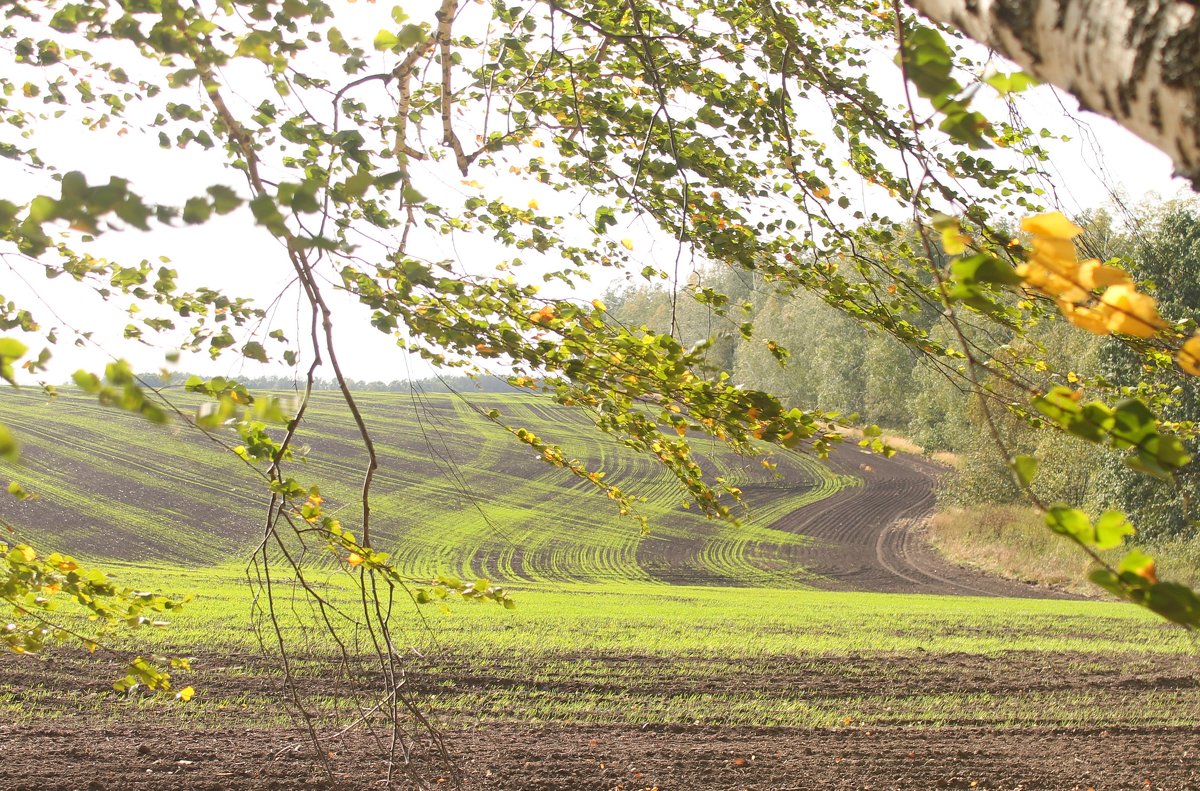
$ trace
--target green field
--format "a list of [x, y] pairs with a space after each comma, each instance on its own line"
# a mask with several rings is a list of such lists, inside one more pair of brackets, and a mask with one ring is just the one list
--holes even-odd
[[[650, 459], [634, 453], [594, 430], [579, 414], [530, 395], [472, 395], [470, 404], [448, 393], [413, 396], [374, 393], [360, 396], [381, 459], [372, 497], [375, 545], [390, 552], [400, 570], [418, 577], [441, 573], [525, 582], [669, 581], [740, 585], [803, 586], [805, 569], [780, 565], [781, 548], [803, 544], [805, 537], [770, 527], [779, 517], [858, 481], [832, 472], [812, 458], [793, 453], [778, 457], [778, 478], [753, 459], [740, 458], [702, 441], [697, 451], [704, 466], [744, 489], [751, 512], [741, 527], [714, 522], [683, 508], [679, 485]], [[236, 458], [187, 427], [159, 427], [100, 406], [88, 397], [65, 390], [53, 400], [39, 394], [5, 392], [0, 399], [0, 422], [10, 427], [24, 445], [21, 465], [0, 464], [0, 476], [20, 481], [38, 500], [0, 505], [0, 514], [35, 540], [92, 558], [216, 565], [242, 556], [255, 544], [266, 503], [265, 487]], [[297, 441], [305, 462], [293, 464], [289, 473], [320, 486], [328, 510], [351, 525], [357, 517], [358, 487], [365, 464], [349, 416], [333, 393], [317, 393]], [[567, 453], [606, 473], [607, 479], [646, 499], [640, 511], [650, 518], [651, 535], [642, 537], [635, 521], [619, 518], [615, 506], [578, 479], [533, 457], [533, 452], [480, 416], [473, 407], [499, 409], [507, 421], [562, 445]]]
[[[531, 396], [473, 396], [602, 470], [626, 489], [644, 495], [652, 533], [646, 538], [605, 499], [539, 460], [450, 395], [367, 394], [363, 400], [384, 461], [376, 491], [376, 546], [392, 552], [404, 572], [418, 578], [437, 572], [503, 579], [517, 602], [515, 609], [459, 601], [419, 607], [398, 590], [389, 620], [404, 654], [407, 690], [421, 711], [483, 752], [496, 750], [486, 733], [539, 734], [570, 751], [613, 732], [641, 733], [652, 728], [727, 734], [852, 732], [869, 741], [883, 734], [902, 745], [916, 732], [956, 755], [961, 734], [1030, 735], [1021, 750], [1036, 756], [1044, 739], [1051, 769], [1073, 754], [1077, 734], [1129, 733], [1160, 741], [1171, 756], [1177, 733], [1200, 726], [1196, 639], [1137, 608], [1113, 602], [821, 591], [791, 558], [808, 537], [779, 528], [786, 514], [860, 482], [798, 455], [780, 458], [778, 479], [757, 464], [702, 445], [703, 463], [744, 488], [753, 510], [742, 528], [709, 522], [682, 508], [679, 490], [655, 466], [600, 436], [578, 419]], [[52, 663], [0, 656], [0, 720], [48, 734], [50, 749], [73, 750], [76, 729], [112, 729], [131, 756], [148, 727], [182, 741], [229, 738], [230, 744], [295, 738], [294, 710], [282, 705], [278, 642], [245, 564], [262, 520], [263, 501], [245, 467], [187, 430], [154, 427], [66, 392], [56, 399], [7, 392], [0, 402], [0, 419], [24, 441], [24, 462], [0, 470], [39, 496], [35, 501], [5, 501], [2, 514], [33, 541], [93, 559], [131, 587], [196, 597], [166, 628], [112, 638], [117, 649], [193, 657], [194, 671], [176, 676], [199, 691], [187, 706], [143, 697], [118, 698], [109, 685], [122, 672], [120, 657], [66, 650]], [[353, 621], [339, 626], [351, 667], [338, 664], [339, 651], [288, 570], [273, 571], [274, 607], [296, 687], [316, 728], [338, 734], [372, 701], [373, 652]], [[303, 436], [305, 480], [320, 481], [329, 505], [350, 525], [361, 467], [349, 422], [331, 395], [318, 396]], [[307, 578], [329, 601], [352, 613], [358, 605], [351, 571], [320, 560], [307, 566]], [[631, 755], [652, 762], [656, 745], [639, 743]], [[551, 785], [562, 770], [546, 766]], [[525, 772], [528, 760], [503, 771]]]
[[[579, 725], [585, 723], [748, 725], [825, 728], [849, 719], [861, 726], [1035, 726], [1200, 725], [1200, 691], [1194, 684], [1140, 693], [1134, 708], [1123, 691], [1103, 682], [1189, 674], [1197, 645], [1192, 636], [1132, 607], [1104, 602], [876, 594], [623, 583], [534, 585], [516, 589], [517, 609], [458, 602], [442, 608], [398, 603], [395, 622], [413, 662], [427, 708], [449, 727], [483, 723]], [[245, 573], [232, 567], [155, 569], [119, 564], [112, 571], [134, 586], [198, 596], [166, 630], [139, 634], [123, 642], [129, 648], [196, 656], [199, 694], [185, 714], [211, 724], [235, 710], [240, 720], [268, 727], [287, 718], [271, 701], [275, 686], [257, 683], [280, 675], [275, 665], [245, 659], [258, 652], [260, 636], [272, 647], [272, 631], [262, 622], [260, 633], [245, 628], [252, 619]], [[332, 712], [339, 700], [316, 683], [327, 674], [334, 645], [315, 625], [303, 597], [290, 592], [288, 577], [275, 579], [284, 634], [294, 658], [294, 672], [313, 681], [311, 704]], [[68, 715], [77, 707], [110, 715], [113, 702], [100, 683], [66, 709], [49, 704], [50, 716]], [[30, 717], [57, 692], [15, 694], [0, 697], [9, 716]], [[352, 578], [333, 570], [317, 582], [325, 595], [353, 607]], [[142, 707], [133, 702], [117, 705], [121, 712]]]

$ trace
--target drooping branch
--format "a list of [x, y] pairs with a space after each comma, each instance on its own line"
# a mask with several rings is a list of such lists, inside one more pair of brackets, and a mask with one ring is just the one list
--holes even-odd
[[909, 4], [933, 20], [948, 25], [1003, 54], [1036, 77], [1070, 92], [1085, 109], [1106, 115], [1172, 157], [1178, 172], [1200, 190], [1200, 7], [1188, 0], [908, 0]]

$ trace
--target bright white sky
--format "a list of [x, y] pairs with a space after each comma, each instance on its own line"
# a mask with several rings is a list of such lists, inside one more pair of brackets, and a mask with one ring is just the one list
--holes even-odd
[[[1111, 203], [1114, 192], [1133, 204], [1151, 195], [1166, 198], [1189, 193], [1183, 180], [1173, 178], [1169, 159], [1108, 120], [1086, 113], [1073, 120], [1059, 105], [1075, 108], [1074, 100], [1043, 86], [1027, 95], [1023, 112], [1032, 127], [1043, 126], [1075, 138], [1069, 143], [1047, 141], [1055, 180], [1049, 202], [1070, 213]], [[234, 294], [252, 296], [263, 306], [285, 291], [273, 324], [295, 339], [298, 290], [287, 290], [289, 269], [280, 246], [261, 229], [252, 228], [246, 215], [237, 213], [199, 226], [143, 233], [133, 230], [101, 236], [94, 252], [131, 264], [145, 258], [156, 264], [160, 255], [169, 257], [183, 285], [225, 288]], [[185, 158], [133, 133], [118, 138], [115, 128], [93, 132], [64, 122], [36, 140], [43, 158], [64, 170], [81, 169], [92, 183], [104, 182], [113, 173], [131, 178], [135, 190], [158, 203], [179, 204], [208, 184], [220, 182], [241, 187], [238, 174], [223, 169], [219, 158], [190, 152]], [[153, 347], [121, 341], [121, 330], [129, 321], [124, 300], [108, 305], [65, 279], [49, 282], [24, 265], [13, 269], [1, 268], [4, 297], [28, 305], [44, 323], [96, 330], [97, 346], [73, 347], [68, 333], [63, 331], [47, 381], [62, 382], [79, 366], [97, 370], [106, 362], [105, 353], [126, 357], [139, 370], [155, 370], [163, 366], [168, 347]], [[400, 354], [390, 339], [367, 325], [364, 315], [349, 299], [334, 299], [341, 360], [346, 373], [355, 379], [388, 381], [429, 375], [431, 369]], [[204, 354], [184, 356], [178, 369], [226, 376], [287, 373], [281, 365], [268, 367], [230, 355], [214, 363]], [[6, 184], [6, 197], [57, 193], [57, 187], [0, 159], [0, 183]], [[384, 7], [356, 6], [367, 41], [380, 26], [392, 27]], [[456, 249], [443, 242], [444, 257], [483, 259], [489, 267], [509, 253], [487, 248]], [[671, 240], [647, 240], [643, 229], [620, 231], [638, 239], [635, 255], [675, 249]], [[542, 195], [532, 191], [508, 199], [516, 205], [536, 196], [544, 208], [564, 196]], [[583, 299], [600, 295], [615, 275], [605, 271]], [[448, 192], [468, 190], [459, 184], [444, 184]], [[38, 302], [40, 298], [55, 310], [57, 318]]]

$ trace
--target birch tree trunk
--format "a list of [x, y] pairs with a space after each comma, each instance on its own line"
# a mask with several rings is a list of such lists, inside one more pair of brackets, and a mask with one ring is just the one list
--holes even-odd
[[1086, 109], [1106, 115], [1171, 156], [1179, 173], [1200, 191], [1200, 3], [1195, 0], [908, 0], [909, 4], [933, 20], [944, 23], [1003, 54], [1030, 73], [1071, 93]]

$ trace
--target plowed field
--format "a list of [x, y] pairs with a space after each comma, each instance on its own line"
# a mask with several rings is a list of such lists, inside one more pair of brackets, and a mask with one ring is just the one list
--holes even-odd
[[[451, 787], [456, 778], [470, 791], [696, 789], [984, 789], [1014, 791], [1085, 789], [1192, 789], [1200, 787], [1197, 662], [1191, 658], [1128, 662], [1112, 655], [1015, 653], [984, 657], [965, 655], [876, 655], [810, 662], [804, 673], [717, 675], [673, 690], [638, 677], [662, 662], [654, 657], [630, 657], [625, 675], [613, 677], [631, 695], [650, 697], [738, 691], [782, 704], [799, 697], [853, 713], [826, 727], [643, 722], [639, 723], [521, 722], [518, 717], [443, 711], [452, 761], [430, 775], [435, 787]], [[362, 731], [328, 738], [322, 745], [329, 773], [312, 756], [311, 747], [297, 725], [265, 723], [261, 702], [278, 693], [270, 677], [232, 681], [212, 671], [233, 658], [206, 657], [200, 684], [208, 699], [205, 709], [189, 716], [91, 699], [102, 695], [103, 683], [82, 682], [90, 706], [39, 703], [61, 716], [0, 725], [1, 787], [17, 791], [138, 790], [370, 789], [383, 784], [377, 745]], [[580, 694], [579, 679], [528, 681], [533, 665], [521, 677], [451, 672], [433, 679], [415, 673], [412, 683], [426, 694], [454, 686], [481, 689], [516, 688], [518, 694]], [[929, 722], [904, 703], [936, 690], [941, 696], [959, 696], [960, 715]], [[1141, 720], [1123, 707], [1149, 694], [1168, 697], [1176, 716], [1159, 722]], [[861, 703], [889, 684], [892, 706], [866, 711]], [[1087, 717], [1065, 722], [1062, 702], [1074, 698]], [[1040, 702], [1046, 709], [1020, 716], [1019, 705]], [[70, 662], [59, 681], [78, 684]], [[971, 700], [994, 699], [996, 710], [986, 711]]]
[[[367, 398], [387, 466], [378, 487], [382, 531], [406, 569], [487, 575], [513, 583], [517, 611], [461, 607], [412, 631], [406, 688], [444, 732], [453, 763], [428, 762], [425, 773], [434, 787], [462, 786], [473, 791], [753, 789], [1200, 789], [1200, 664], [1195, 641], [1138, 611], [1113, 603], [1047, 599], [1053, 593], [991, 578], [943, 562], [921, 538], [940, 468], [911, 455], [888, 459], [840, 448], [828, 468], [788, 456], [777, 479], [745, 461], [708, 451], [704, 460], [742, 487], [755, 511], [743, 530], [708, 523], [679, 508], [677, 491], [653, 468], [532, 399], [485, 397], [535, 431], [578, 448], [580, 456], [646, 492], [654, 533], [644, 540], [570, 480], [491, 433], [449, 398]], [[371, 672], [341, 680], [319, 644], [299, 657], [298, 685], [313, 705], [312, 724], [323, 739], [318, 757], [285, 705], [278, 665], [257, 653], [237, 568], [207, 565], [245, 550], [254, 534], [259, 504], [238, 474], [186, 436], [162, 433], [67, 396], [57, 406], [5, 398], [0, 415], [27, 442], [26, 466], [1, 470], [41, 495], [40, 501], [3, 505], [5, 517], [76, 552], [137, 563], [116, 568], [141, 585], [200, 597], [161, 638], [164, 649], [194, 656], [196, 699], [186, 706], [116, 696], [109, 687], [120, 666], [111, 658], [62, 651], [51, 661], [0, 655], [0, 791], [200, 789], [371, 789], [387, 779], [378, 743], [342, 704], [370, 684]], [[326, 497], [352, 520], [356, 459], [344, 417], [319, 400], [319, 429], [306, 438], [313, 476], [331, 480]], [[159, 556], [177, 564], [153, 571], [145, 564]]]

